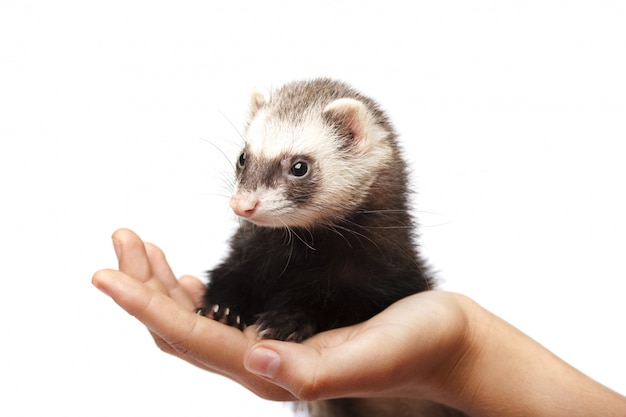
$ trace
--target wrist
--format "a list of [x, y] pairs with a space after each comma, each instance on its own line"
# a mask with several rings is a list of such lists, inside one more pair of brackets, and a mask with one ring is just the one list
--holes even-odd
[[464, 330], [457, 341], [456, 353], [452, 355], [440, 381], [437, 401], [458, 409], [472, 416], [494, 416], [505, 417], [534, 415], [549, 417], [594, 415], [601, 409], [603, 415], [621, 415], [626, 405], [626, 399], [594, 381], [560, 359], [534, 340], [503, 320], [483, 308], [467, 297], [456, 295], [464, 320]]
[[485, 355], [484, 346], [486, 328], [490, 328], [490, 314], [471, 299], [463, 295], [455, 293], [446, 293], [452, 298], [448, 304], [449, 310], [454, 311], [453, 318], [453, 323], [450, 327], [448, 344], [443, 345], [448, 347], [445, 360], [430, 379], [431, 385], [430, 399], [463, 411], [468, 412], [473, 408], [474, 394], [477, 384], [480, 386], [481, 364]]

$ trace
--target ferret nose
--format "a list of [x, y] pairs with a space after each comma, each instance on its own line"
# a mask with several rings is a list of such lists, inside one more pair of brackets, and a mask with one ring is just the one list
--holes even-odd
[[236, 194], [231, 197], [230, 204], [231, 208], [238, 216], [245, 217], [251, 217], [255, 211], [259, 203], [258, 199], [248, 194]]

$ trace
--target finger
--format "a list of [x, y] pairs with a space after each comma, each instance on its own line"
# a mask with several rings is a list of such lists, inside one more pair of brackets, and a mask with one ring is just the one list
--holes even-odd
[[143, 241], [133, 231], [126, 229], [119, 229], [114, 232], [112, 238], [114, 247], [118, 258], [119, 270], [130, 276], [145, 282], [151, 278], [151, 271], [150, 264]]
[[243, 350], [242, 342], [245, 341], [240, 332], [236, 330], [207, 319], [199, 321], [201, 317], [192, 312], [181, 308], [175, 301], [121, 272], [112, 270], [103, 270], [96, 273], [92, 280], [94, 285], [112, 297], [117, 304], [147, 326], [149, 330], [165, 341], [179, 352], [184, 353], [191, 351], [202, 351], [208, 342], [212, 343], [217, 340], [233, 347], [223, 352], [216, 352], [212, 357], [216, 369], [224, 367], [234, 358], [238, 347]]
[[[133, 298], [133, 294], [127, 293], [129, 299], [127, 300], [121, 297], [121, 292], [127, 290], [120, 287], [113, 282], [116, 278], [122, 277], [121, 275], [116, 277], [118, 271], [110, 271], [105, 270], [97, 272], [93, 277], [92, 283], [102, 291], [113, 298], [121, 306], [132, 315], [137, 316], [136, 311], [142, 308], [142, 303], [146, 305], [145, 297], [137, 298]], [[206, 366], [205, 364], [189, 355], [186, 355], [178, 349], [171, 345], [157, 333], [148, 328], [150, 333], [158, 347], [165, 352], [174, 355], [203, 369], [215, 372], [215, 370]]]
[[169, 346], [178, 356], [207, 370], [224, 375], [240, 383], [265, 398], [276, 400], [293, 400], [292, 396], [280, 388], [247, 372], [243, 366], [242, 356], [248, 347], [253, 344], [253, 335], [243, 333], [236, 329], [197, 315], [191, 311], [185, 310], [169, 297], [154, 290], [135, 279], [121, 272], [112, 270], [103, 270], [98, 272], [91, 278], [94, 285], [113, 298], [115, 302], [145, 325], [165, 347]]
[[96, 273], [92, 280], [94, 285], [113, 298], [116, 303], [130, 314], [142, 322], [155, 336], [161, 339], [179, 353], [185, 355], [194, 355], [193, 352], [206, 350], [207, 346], [217, 340], [229, 346], [228, 350], [213, 352], [208, 368], [214, 371], [228, 369], [235, 356], [238, 347], [242, 355], [244, 347], [243, 343], [244, 339], [238, 331], [208, 319], [198, 321], [201, 317], [190, 311], [184, 310], [168, 297], [154, 290], [123, 273], [112, 270], [103, 270]]
[[196, 305], [191, 297], [187, 292], [185, 288], [181, 286], [175, 277], [166, 259], [164, 254], [159, 248], [154, 245], [149, 243], [145, 243], [145, 248], [152, 272], [152, 278], [145, 283], [158, 291], [165, 290], [169, 296], [177, 302], [183, 307], [191, 311], [196, 309]]
[[184, 288], [189, 295], [193, 301], [196, 307], [201, 307], [203, 304], [203, 299], [206, 287], [204, 283], [195, 277], [188, 275], [184, 275], [179, 280], [179, 285]]
[[[149, 244], [145, 244], [140, 237], [130, 230], [126, 229], [119, 229], [114, 233], [112, 237], [115, 249], [119, 259], [119, 270], [134, 278], [146, 284], [160, 293], [167, 294], [168, 292], [161, 279], [168, 281], [167, 273], [173, 276], [166, 262], [163, 254], [156, 246]], [[158, 271], [156, 271], [164, 277], [157, 277], [153, 268], [153, 262], [148, 253], [149, 249], [153, 257], [158, 257], [157, 253], [161, 253], [159, 261], [156, 264]]]

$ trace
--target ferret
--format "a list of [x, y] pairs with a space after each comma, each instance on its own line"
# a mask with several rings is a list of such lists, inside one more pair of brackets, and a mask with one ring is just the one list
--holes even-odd
[[[245, 144], [236, 161], [236, 180], [229, 206], [242, 220], [230, 243], [230, 252], [220, 264], [209, 272], [209, 280], [199, 313], [240, 329], [254, 324], [261, 338], [299, 342], [319, 332], [365, 321], [403, 297], [433, 288], [434, 280], [415, 243], [415, 223], [410, 213], [407, 166], [390, 121], [377, 103], [343, 82], [322, 78], [289, 83], [275, 90], [255, 89], [251, 98], [248, 121], [243, 134]], [[308, 403], [311, 416], [339, 417], [350, 416], [461, 416], [456, 411], [437, 404], [410, 400], [368, 399], [338, 399]]]

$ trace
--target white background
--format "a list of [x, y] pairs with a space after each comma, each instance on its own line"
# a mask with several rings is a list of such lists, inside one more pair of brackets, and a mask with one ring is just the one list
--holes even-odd
[[241, 142], [236, 129], [243, 125], [250, 89], [306, 77], [331, 76], [345, 80], [382, 103], [399, 132], [412, 167], [424, 251], [440, 273], [444, 288], [467, 294], [532, 336], [579, 369], [621, 393], [626, 393], [625, 331], [626, 229], [626, 3], [618, 1], [517, 1], [359, 2], [51, 1], [1, 1], [0, 6], [0, 236], [1, 277], [0, 414], [10, 416], [54, 415], [75, 416], [290, 415], [286, 405], [264, 401], [225, 379], [197, 369], [157, 350], [142, 326], [89, 284], [95, 270], [116, 265], [109, 237], [117, 227], [128, 227], [163, 248], [177, 274], [201, 274], [225, 254], [225, 242], [236, 222], [227, 205], [229, 165], [217, 147], [232, 157]]

